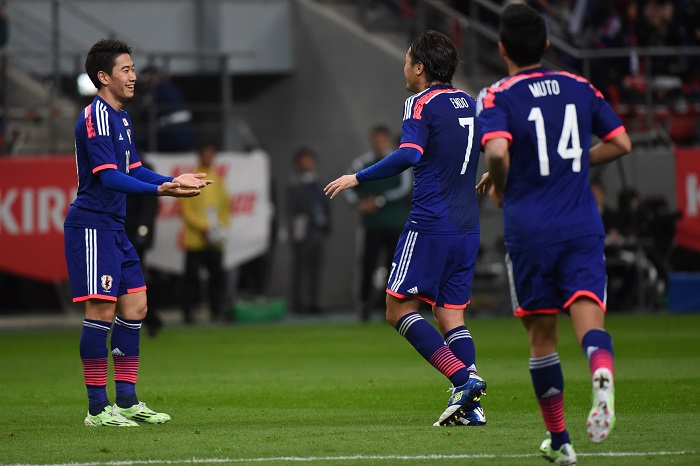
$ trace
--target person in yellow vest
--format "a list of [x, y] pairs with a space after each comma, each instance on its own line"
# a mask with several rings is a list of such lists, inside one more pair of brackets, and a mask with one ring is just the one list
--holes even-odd
[[180, 202], [180, 211], [184, 225], [185, 269], [185, 278], [183, 302], [184, 322], [189, 324], [194, 322], [193, 309], [199, 300], [197, 299], [200, 286], [199, 272], [204, 267], [208, 272], [208, 295], [211, 319], [215, 321], [224, 320], [225, 274], [223, 266], [223, 257], [227, 234], [227, 229], [230, 223], [230, 200], [224, 181], [220, 179], [213, 168], [213, 162], [217, 152], [216, 145], [208, 143], [200, 146], [198, 153], [200, 168], [210, 173], [216, 187], [196, 198], [188, 198], [186, 202]]

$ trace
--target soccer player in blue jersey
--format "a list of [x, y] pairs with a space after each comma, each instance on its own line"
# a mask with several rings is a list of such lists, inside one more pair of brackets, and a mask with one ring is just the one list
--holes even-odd
[[[468, 94], [450, 85], [458, 61], [455, 47], [444, 34], [428, 30], [412, 43], [405, 57], [404, 71], [407, 90], [416, 93], [406, 100], [403, 113], [402, 137], [399, 149], [369, 167], [351, 175], [342, 176], [328, 184], [325, 190], [332, 198], [342, 191], [367, 181], [393, 176], [412, 166], [415, 179], [411, 210], [396, 249], [386, 291], [386, 318], [416, 349], [425, 359], [451, 381], [454, 388], [447, 407], [434, 425], [485, 425], [485, 418], [479, 400], [487, 385], [476, 373], [475, 348], [473, 340], [464, 323], [464, 310], [470, 301], [470, 290], [479, 243], [479, 222], [476, 194], [474, 184], [480, 151], [481, 129], [475, 117], [475, 101]], [[430, 303], [442, 335], [418, 313], [420, 301]]]
[[[561, 465], [576, 464], [576, 456], [565, 426], [563, 400], [564, 380], [557, 350], [557, 315], [563, 311], [570, 315], [576, 336], [589, 360], [593, 389], [593, 405], [588, 418], [588, 436], [594, 442], [602, 442], [615, 424], [612, 339], [604, 328], [606, 285], [603, 226], [589, 183], [589, 167], [618, 158], [631, 150], [630, 140], [620, 120], [597, 89], [580, 76], [541, 67], [541, 58], [548, 45], [545, 24], [541, 16], [527, 5], [509, 5], [502, 13], [499, 34], [499, 49], [508, 67], [510, 75], [481, 92], [478, 101], [478, 119], [483, 131], [482, 142], [488, 165], [491, 197], [503, 210], [507, 259], [515, 315], [521, 318], [529, 336], [531, 351], [529, 364], [533, 385], [546, 427], [552, 436], [542, 443], [541, 452], [546, 459]], [[591, 134], [602, 140], [591, 148]]]
[[[87, 417], [84, 422], [86, 426], [138, 426], [137, 422], [162, 423], [171, 419], [168, 414], [155, 412], [138, 399], [135, 389], [139, 360], [139, 334], [142, 321], [147, 311], [146, 289], [139, 259], [124, 230], [126, 194], [135, 194], [186, 197], [196, 196], [210, 182], [204, 173], [181, 175], [175, 178], [160, 175], [143, 167], [135, 148], [131, 120], [121, 105], [134, 95], [136, 76], [128, 45], [118, 40], [100, 40], [90, 49], [85, 62], [86, 72], [98, 90], [97, 96], [78, 118], [75, 134], [78, 192], [64, 222], [65, 252], [74, 302], [84, 302], [86, 315], [80, 342], [80, 349], [89, 404]], [[106, 391], [108, 356], [106, 341], [113, 324], [111, 343], [116, 391], [116, 403], [111, 407]]]

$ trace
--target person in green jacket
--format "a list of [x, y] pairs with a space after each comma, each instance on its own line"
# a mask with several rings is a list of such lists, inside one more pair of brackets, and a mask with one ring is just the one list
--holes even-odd
[[[399, 175], [361, 184], [355, 188], [344, 191], [345, 198], [361, 215], [360, 249], [359, 286], [358, 307], [362, 321], [369, 320], [371, 312], [380, 294], [373, 293], [373, 279], [381, 255], [387, 275], [390, 268], [394, 250], [404, 226], [409, 211], [413, 178], [409, 169]], [[347, 173], [355, 173], [377, 162], [392, 152], [394, 146], [390, 130], [385, 125], [377, 125], [370, 132], [370, 150], [353, 160]]]

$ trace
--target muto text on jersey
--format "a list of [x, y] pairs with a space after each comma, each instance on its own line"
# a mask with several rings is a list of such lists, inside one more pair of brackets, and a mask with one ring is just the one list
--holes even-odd
[[560, 95], [560, 89], [558, 81], [554, 80], [544, 80], [542, 81], [537, 81], [527, 85], [528, 86], [534, 98], [542, 97], [550, 95]]

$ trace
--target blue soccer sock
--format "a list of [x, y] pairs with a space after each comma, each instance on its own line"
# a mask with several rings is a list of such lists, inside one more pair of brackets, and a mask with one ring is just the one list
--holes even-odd
[[108, 352], [106, 344], [107, 337], [111, 326], [110, 322], [88, 319], [84, 319], [80, 343], [80, 350], [89, 405], [89, 413], [94, 416], [102, 412], [106, 406], [110, 405], [106, 390], [108, 358]]
[[449, 379], [455, 387], [461, 386], [467, 382], [469, 378], [469, 373], [464, 365], [452, 352], [446, 345], [440, 333], [417, 312], [413, 312], [402, 317], [396, 324], [396, 330], [411, 343], [422, 356], [434, 367]]
[[613, 345], [611, 337], [604, 329], [594, 329], [587, 332], [582, 339], [582, 347], [584, 352], [588, 357], [591, 374], [594, 374], [597, 369], [604, 368], [610, 370], [611, 374], [614, 373], [613, 352]]
[[461, 360], [466, 367], [468, 372], [476, 374], [477, 373], [476, 364], [476, 354], [475, 345], [472, 337], [466, 326], [459, 326], [449, 331], [445, 334], [444, 339], [449, 348], [457, 358]]
[[140, 330], [142, 324], [142, 320], [127, 320], [116, 316], [116, 318], [111, 340], [112, 354], [114, 365], [114, 374], [116, 389], [116, 405], [122, 408], [128, 408], [138, 403], [138, 398], [136, 394], [135, 387], [137, 379], [139, 360], [139, 352]]
[[566, 430], [564, 412], [563, 396], [564, 386], [564, 380], [558, 353], [554, 353], [547, 356], [536, 358], [530, 358], [529, 364], [532, 381], [534, 389], [546, 427], [551, 434], [552, 448], [556, 450], [560, 448], [563, 443], [570, 443], [569, 435]]

